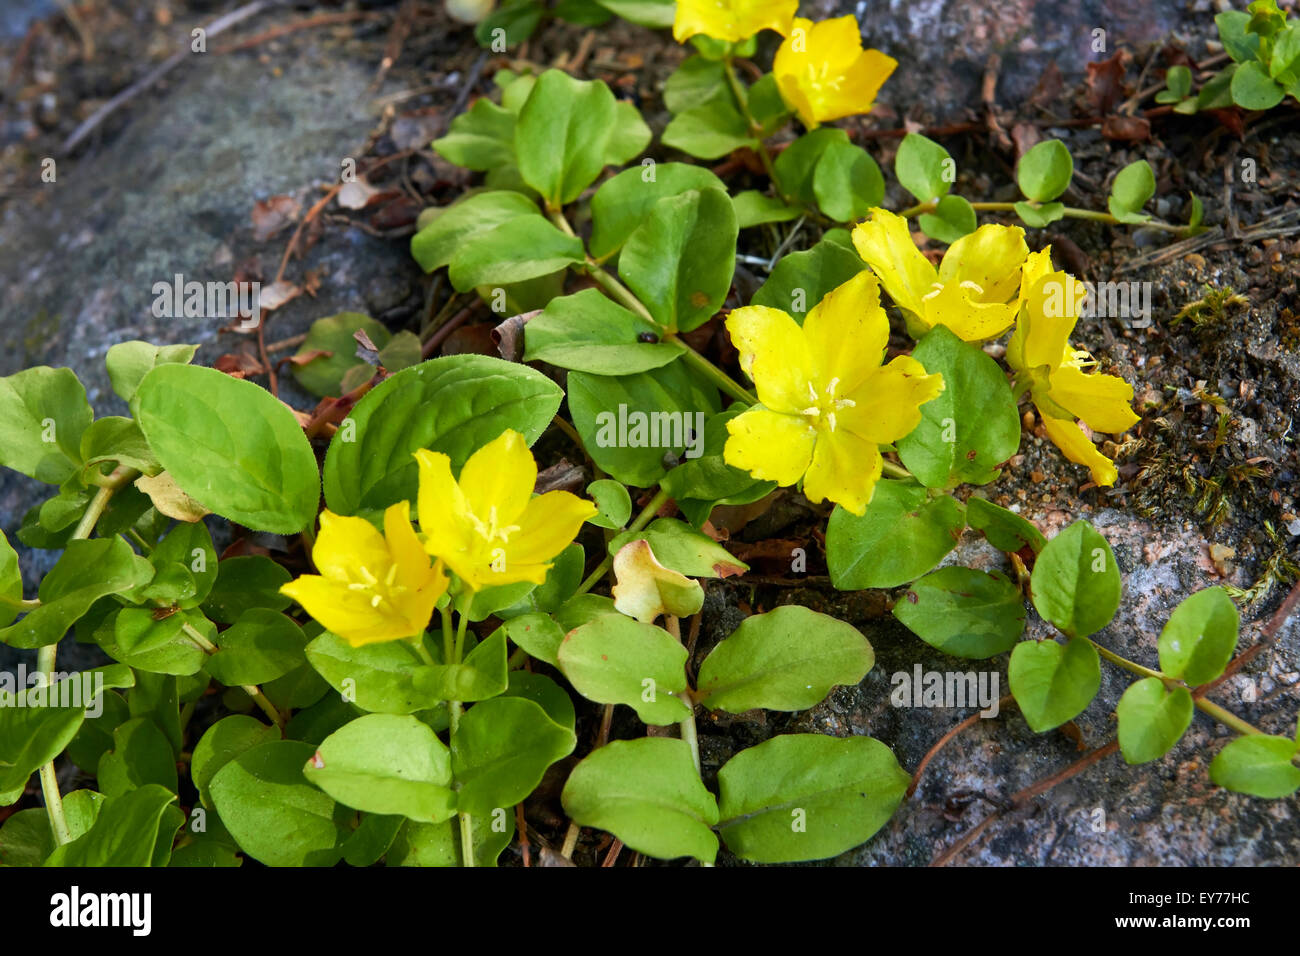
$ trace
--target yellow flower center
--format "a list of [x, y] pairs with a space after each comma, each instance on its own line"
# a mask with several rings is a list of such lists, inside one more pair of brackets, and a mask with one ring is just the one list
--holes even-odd
[[841, 409], [855, 407], [856, 402], [846, 398], [837, 398], [836, 394], [840, 381], [839, 377], [831, 379], [820, 395], [811, 381], [807, 384], [811, 405], [800, 412], [809, 419], [812, 425], [820, 430], [833, 431], [837, 428], [836, 415]]
[[398, 613], [391, 602], [400, 595], [408, 591], [407, 587], [396, 584], [397, 564], [392, 564], [382, 580], [377, 577], [364, 565], [358, 566], [351, 581], [347, 585], [348, 589], [368, 595], [371, 607], [389, 613]]
[[505, 543], [511, 534], [520, 529], [520, 525], [500, 525], [496, 506], [491, 506], [489, 513], [489, 519], [485, 524], [473, 511], [467, 512], [468, 518], [478, 534], [490, 543], [497, 542]]

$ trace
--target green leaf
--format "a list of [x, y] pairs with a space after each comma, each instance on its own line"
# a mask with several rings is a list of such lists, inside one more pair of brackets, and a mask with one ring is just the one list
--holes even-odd
[[209, 658], [206, 667], [213, 678], [228, 686], [259, 684], [273, 680], [290, 672], [303, 663], [306, 638], [299, 626], [284, 614], [267, 609], [255, 608], [244, 613], [235, 624], [220, 634], [218, 640], [219, 650]]
[[1196, 98], [1196, 108], [1200, 110], [1223, 109], [1230, 108], [1234, 105], [1231, 94], [1231, 81], [1237, 69], [1237, 63], [1231, 63], [1203, 84]]
[[262, 555], [245, 555], [224, 559], [217, 566], [217, 577], [202, 605], [203, 612], [214, 621], [232, 625], [247, 611], [254, 608], [264, 608], [277, 611], [287, 609], [293, 600], [280, 592], [280, 587], [292, 580], [292, 575], [282, 566]]
[[642, 26], [659, 29], [670, 28], [673, 24], [676, 6], [673, 0], [597, 0], [601, 5], [624, 19]]
[[307, 645], [306, 655], [313, 667], [337, 691], [366, 711], [404, 715], [436, 707], [443, 700], [435, 692], [417, 687], [414, 679], [422, 666], [413, 649], [398, 641], [371, 644], [355, 647], [336, 635], [326, 631]]
[[955, 164], [946, 150], [935, 142], [917, 133], [909, 133], [904, 138], [898, 150], [895, 160], [895, 173], [901, 185], [920, 202], [927, 202], [947, 195], [955, 179]]
[[784, 194], [809, 206], [818, 200], [815, 187], [816, 172], [825, 153], [834, 145], [849, 146], [848, 134], [844, 130], [834, 127], [821, 127], [797, 138], [777, 156], [774, 165], [775, 172]]
[[502, 627], [473, 649], [460, 664], [425, 666], [415, 674], [414, 683], [416, 690], [440, 700], [477, 701], [497, 696], [505, 691], [508, 681], [506, 630]]
[[1029, 150], [1020, 158], [1016, 173], [1021, 192], [1030, 200], [1045, 202], [1055, 199], [1068, 189], [1073, 173], [1073, 161], [1068, 148], [1061, 140], [1052, 139], [1040, 142]]
[[1175, 608], [1158, 639], [1159, 658], [1162, 672], [1193, 687], [1209, 683], [1222, 674], [1236, 647], [1240, 623], [1239, 612], [1223, 587], [1211, 587], [1190, 595]]
[[168, 363], [157, 367], [144, 378], [133, 402], [136, 418], [158, 459], [182, 491], [213, 512], [255, 530], [286, 534], [298, 533], [314, 520], [321, 491], [315, 456], [293, 413], [270, 393], [248, 381], [237, 380], [213, 369]]
[[105, 358], [107, 372], [114, 391], [127, 403], [132, 401], [142, 380], [156, 366], [164, 364], [189, 364], [197, 351], [198, 345], [178, 345], [158, 346], [139, 340], [119, 343], [110, 347]]
[[1232, 77], [1230, 87], [1232, 99], [1236, 105], [1248, 110], [1268, 110], [1278, 105], [1285, 96], [1285, 89], [1272, 79], [1263, 65], [1257, 61], [1249, 61], [1241, 64]]
[[594, 463], [614, 479], [633, 487], [651, 487], [667, 472], [666, 454], [679, 458], [688, 450], [688, 432], [702, 431], [704, 418], [720, 410], [716, 389], [682, 362], [675, 362], [653, 371], [615, 377], [573, 371], [568, 374], [568, 404], [573, 423]]
[[225, 764], [210, 781], [210, 795], [222, 822], [246, 854], [269, 866], [305, 866], [332, 865], [340, 856], [338, 846], [342, 837], [334, 821], [335, 803], [329, 796], [306, 781], [301, 769], [315, 752], [309, 743], [285, 740], [262, 743], [243, 752]]
[[[540, 22], [546, 8], [539, 0], [511, 0], [487, 15], [475, 28], [475, 38], [481, 47], [496, 49], [495, 44], [499, 36], [505, 41], [507, 50], [522, 43], [530, 37]], [[497, 34], [498, 29], [504, 34]]]
[[1211, 780], [1216, 784], [1232, 791], [1269, 799], [1287, 797], [1300, 789], [1300, 768], [1292, 762], [1298, 746], [1296, 742], [1282, 736], [1248, 735], [1230, 741], [1214, 758], [1209, 769]]
[[511, 672], [506, 695], [528, 699], [538, 704], [555, 723], [572, 731], [576, 724], [576, 714], [573, 702], [569, 694], [554, 681], [544, 675], [531, 673], [525, 670], [516, 670]]
[[136, 717], [118, 726], [113, 732], [113, 747], [101, 757], [98, 765], [97, 778], [99, 789], [109, 798], [117, 797], [147, 784], [158, 784], [174, 794], [177, 790], [176, 756], [166, 735], [150, 717]]
[[[543, 312], [525, 325], [525, 361], [543, 361], [563, 368], [600, 375], [628, 375], [659, 368], [677, 359], [685, 348], [676, 342], [659, 342], [657, 332], [651, 324], [611, 300], [597, 289], [586, 289], [574, 294], [553, 299]], [[642, 335], [653, 336], [652, 342], [639, 341]]]
[[[145, 867], [157, 864], [154, 845], [166, 836], [168, 809], [177, 799], [175, 794], [156, 784], [147, 784], [115, 798], [105, 799], [91, 828], [72, 842], [56, 848], [45, 861], [44, 866], [65, 867]], [[166, 841], [169, 850], [171, 841], [169, 837]]]
[[1012, 553], [1021, 551], [1028, 546], [1035, 555], [1046, 545], [1046, 539], [1033, 523], [1013, 512], [995, 505], [980, 497], [973, 495], [966, 502], [966, 516], [969, 527], [982, 533], [990, 544], [1002, 551]]
[[665, 81], [662, 95], [664, 104], [672, 113], [679, 114], [700, 106], [716, 98], [730, 99], [732, 95], [725, 77], [724, 66], [720, 59], [711, 59], [698, 55], [692, 55], [683, 61]]
[[1193, 716], [1194, 702], [1187, 688], [1177, 687], [1170, 692], [1159, 678], [1149, 677], [1131, 684], [1121, 698], [1116, 709], [1118, 720], [1118, 737], [1122, 753], [1127, 763], [1137, 764], [1159, 759], [1175, 745], [1189, 726]]
[[1043, 228], [1050, 224], [1063, 218], [1065, 214], [1065, 208], [1063, 204], [1058, 202], [1049, 202], [1041, 204], [1033, 204], [1025, 202], [1015, 202], [1014, 207], [1017, 214], [1025, 224], [1033, 228]]
[[393, 336], [383, 324], [361, 313], [344, 312], [316, 320], [311, 326], [303, 343], [296, 353], [296, 358], [304, 358], [323, 351], [329, 355], [318, 355], [303, 364], [292, 364], [293, 374], [302, 387], [315, 396], [340, 396], [343, 392], [341, 385], [345, 376], [354, 368], [370, 366], [357, 356], [358, 343], [353, 334], [359, 330], [363, 331], [378, 348], [383, 349]]
[[[447, 867], [458, 867], [462, 865], [459, 821], [452, 820], [439, 824], [421, 824], [408, 821], [404, 822], [386, 857], [386, 866]], [[495, 867], [499, 856], [511, 842], [515, 833], [514, 815], [502, 808], [501, 813], [494, 812], [491, 816], [471, 818], [471, 837], [473, 857], [476, 867]]]
[[95, 467], [111, 461], [127, 467], [135, 468], [147, 475], [157, 475], [162, 469], [135, 421], [128, 418], [109, 416], [95, 421], [82, 435], [80, 457], [85, 464], [83, 478], [91, 477], [94, 472], [103, 470]]
[[448, 265], [457, 251], [472, 240], [498, 226], [524, 218], [535, 217], [541, 219], [536, 202], [517, 192], [504, 190], [482, 192], [469, 196], [442, 210], [437, 218], [414, 235], [411, 241], [411, 254], [426, 272]]
[[976, 230], [977, 224], [976, 214], [970, 203], [962, 197], [955, 195], [946, 195], [939, 200], [933, 213], [927, 213], [918, 217], [918, 223], [927, 235], [943, 242], [952, 243]]
[[95, 601], [108, 595], [124, 592], [142, 583], [134, 553], [124, 540], [116, 537], [69, 541], [65, 552], [42, 581], [38, 593], [41, 604], [16, 623], [0, 630], [0, 641], [18, 648], [39, 648], [59, 641], [78, 619], [87, 613]]
[[563, 232], [549, 221], [538, 216], [524, 216], [476, 235], [454, 253], [449, 266], [449, 277], [456, 290], [464, 292], [482, 286], [504, 285], [545, 276], [584, 261], [585, 256], [581, 240]]
[[894, 616], [924, 641], [939, 650], [956, 657], [975, 659], [986, 659], [1013, 649], [1024, 630], [1026, 615], [1023, 598], [1018, 587], [1000, 572], [987, 573], [965, 567], [947, 567], [933, 572], [915, 582], [893, 607]]
[[114, 729], [130, 717], [128, 705], [124, 697], [116, 692], [106, 691], [98, 696], [98, 707], [101, 711], [96, 717], [93, 713], [82, 725], [66, 750], [68, 758], [81, 769], [93, 773], [102, 755], [113, 746], [112, 734]]
[[499, 608], [493, 612], [506, 621], [518, 616], [539, 611], [548, 613], [556, 611], [574, 594], [584, 577], [585, 561], [585, 552], [581, 545], [575, 542], [563, 550], [555, 559], [542, 585], [532, 588], [522, 600], [510, 606]]
[[1238, 63], [1257, 59], [1260, 43], [1258, 34], [1248, 32], [1247, 28], [1251, 20], [1251, 15], [1245, 11], [1233, 10], [1216, 14], [1215, 21], [1221, 43], [1234, 61]]
[[90, 427], [93, 416], [84, 388], [72, 369], [38, 366], [0, 379], [0, 464], [48, 484], [60, 484], [77, 474], [82, 463], [80, 450], [83, 433]]
[[343, 845], [343, 859], [351, 866], [371, 866], [384, 856], [393, 843], [404, 822], [401, 816], [369, 813], [362, 813], [357, 827]]
[[760, 143], [753, 136], [748, 122], [739, 111], [733, 98], [728, 94], [715, 97], [684, 111], [677, 113], [664, 129], [661, 139], [662, 145], [679, 150], [697, 158], [709, 160], [718, 159], [740, 148], [760, 148]]
[[[652, 138], [652, 134], [635, 105], [628, 100], [617, 100], [615, 106], [615, 114], [613, 126], [604, 149], [603, 160], [605, 165], [621, 166], [630, 161], [646, 149]], [[649, 165], [653, 160], [643, 160], [643, 164]]]
[[456, 796], [452, 788], [450, 752], [429, 727], [414, 717], [370, 713], [354, 720], [327, 737], [303, 768], [305, 777], [340, 803], [369, 813], [401, 815], [418, 822], [439, 823], [455, 815]]
[[657, 201], [645, 221], [632, 232], [621, 251], [618, 273], [649, 310], [654, 319], [670, 332], [689, 331], [705, 323], [718, 311], [729, 290], [733, 273], [738, 228], [731, 200], [722, 189], [691, 190]]
[[511, 428], [523, 434], [530, 445], [538, 439], [558, 410], [564, 392], [542, 374], [525, 366], [485, 356], [468, 354], [437, 358], [395, 374], [365, 395], [331, 442], [325, 461], [324, 484], [327, 505], [336, 513], [352, 516], [362, 510], [380, 510], [402, 500], [415, 502], [419, 475], [413, 453], [421, 447], [448, 454], [457, 472], [472, 453]]
[[896, 444], [903, 463], [926, 487], [945, 489], [964, 483], [986, 484], [1000, 475], [998, 466], [1016, 453], [1020, 440], [1020, 419], [1006, 376], [995, 361], [981, 349], [961, 340], [946, 327], [938, 324], [918, 344], [911, 355], [931, 374], [942, 373], [944, 389], [937, 397], [920, 406], [921, 422]]
[[150, 563], [159, 571], [173, 565], [180, 565], [188, 574], [194, 585], [194, 594], [178, 602], [179, 606], [186, 608], [196, 607], [209, 597], [217, 579], [219, 567], [217, 553], [210, 534], [203, 523], [178, 522], [160, 541], [149, 556]]
[[1294, 85], [1300, 68], [1300, 22], [1291, 22], [1287, 29], [1278, 34], [1275, 40], [1269, 64], [1269, 73], [1280, 85]]
[[1190, 68], [1185, 65], [1180, 64], [1171, 67], [1167, 70], [1165, 78], [1167, 88], [1156, 95], [1156, 101], [1160, 103], [1177, 103], [1190, 94], [1192, 85], [1192, 76]]
[[778, 197], [769, 196], [757, 190], [748, 190], [739, 193], [733, 197], [733, 206], [739, 230], [766, 223], [785, 222], [796, 218], [802, 213], [798, 207], [788, 205]]
[[591, 498], [599, 510], [597, 516], [588, 520], [592, 525], [613, 530], [620, 530], [625, 526], [631, 515], [632, 505], [630, 496], [625, 486], [611, 479], [600, 479], [587, 486], [587, 496]]
[[602, 183], [591, 199], [590, 209], [593, 223], [590, 251], [592, 256], [603, 260], [609, 258], [623, 246], [627, 239], [646, 218], [659, 200], [689, 191], [713, 187], [725, 189], [723, 183], [710, 170], [689, 164], [668, 162], [647, 165], [625, 170]]
[[861, 517], [838, 506], [833, 510], [826, 532], [827, 564], [835, 588], [843, 590], [893, 587], [910, 582], [931, 569], [956, 546], [964, 526], [964, 510], [960, 503], [945, 494], [928, 500], [926, 488], [912, 481], [881, 480], [877, 483], [873, 498]]
[[203, 804], [209, 808], [213, 806], [210, 793], [210, 782], [224, 766], [239, 755], [261, 744], [280, 739], [279, 728], [264, 723], [250, 716], [235, 714], [223, 718], [209, 727], [195, 746], [191, 757], [190, 776]]
[[[36, 687], [23, 691], [17, 696], [0, 691], [0, 806], [8, 806], [20, 799], [28, 779], [40, 766], [52, 760], [68, 746], [81, 726], [88, 700], [83, 700], [81, 676], [77, 675], [44, 687]], [[56, 706], [62, 700], [68, 700], [68, 706]]]
[[7, 627], [21, 611], [18, 605], [23, 599], [23, 582], [17, 553], [9, 543], [7, 537], [0, 530], [0, 627]]
[[728, 848], [741, 859], [764, 863], [784, 863], [833, 857], [868, 840], [887, 822], [902, 801], [911, 779], [886, 745], [870, 737], [835, 738], [816, 734], [789, 734], [773, 738], [732, 757], [719, 772], [721, 835]]
[[1156, 185], [1153, 171], [1147, 161], [1139, 160], [1124, 167], [1115, 178], [1108, 201], [1110, 213], [1122, 222], [1133, 224], [1149, 220], [1150, 216], [1141, 211], [1146, 202], [1154, 195]]
[[1037, 558], [1031, 577], [1031, 598], [1040, 615], [1069, 637], [1085, 637], [1099, 631], [1109, 623], [1118, 609], [1122, 590], [1122, 582], [1115, 558], [1107, 541], [1085, 521], [1079, 519], [1047, 543]]
[[766, 72], [750, 86], [746, 94], [751, 115], [756, 123], [761, 127], [759, 135], [762, 139], [771, 136], [787, 123], [793, 114], [784, 101], [774, 74]]
[[514, 617], [505, 623], [508, 637], [531, 656], [558, 668], [557, 655], [565, 633], [549, 614], [541, 613], [532, 613]]
[[749, 570], [749, 566], [737, 559], [706, 535], [676, 519], [659, 518], [640, 532], [626, 532], [615, 537], [609, 544], [610, 553], [615, 554], [629, 542], [639, 539], [648, 541], [656, 557], [662, 565], [689, 577], [725, 578]]
[[539, 192], [552, 209], [573, 201], [595, 180], [603, 168], [606, 147], [616, 123], [615, 99], [608, 87], [601, 81], [578, 81], [559, 69], [550, 69], [539, 77], [518, 118], [515, 134], [516, 150], [520, 172], [525, 182]]
[[1012, 694], [1031, 729], [1039, 733], [1052, 729], [1074, 718], [1088, 706], [1100, 687], [1100, 657], [1092, 644], [1083, 637], [1074, 637], [1065, 646], [1051, 640], [1020, 642], [1012, 652], [1008, 670], [1008, 680]]
[[619, 615], [609, 615], [570, 631], [559, 648], [557, 665], [581, 695], [597, 703], [630, 705], [645, 723], [663, 726], [679, 722], [691, 714], [689, 706], [680, 698], [687, 688], [685, 670], [687, 652], [681, 643], [661, 628]]
[[515, 115], [485, 98], [478, 98], [470, 109], [453, 119], [448, 134], [432, 142], [432, 148], [445, 159], [454, 164], [469, 169], [482, 171], [515, 164]]
[[870, 209], [881, 204], [884, 194], [883, 176], [875, 160], [863, 148], [841, 141], [834, 141], [827, 146], [814, 170], [813, 189], [819, 209], [829, 217], [840, 222], [850, 222], [864, 217]]
[[796, 604], [746, 618], [731, 635], [719, 643], [701, 665], [697, 684], [702, 703], [709, 708], [738, 713], [757, 708], [786, 711], [802, 711], [818, 705], [836, 685], [856, 686], [874, 665], [874, 653], [868, 640], [853, 626]]
[[549, 765], [571, 753], [577, 743], [573, 731], [554, 723], [538, 703], [519, 697], [498, 697], [475, 705], [466, 712], [451, 740], [453, 776], [459, 786], [458, 809], [473, 816], [490, 816], [494, 809], [511, 807], [528, 796], [537, 787]]
[[777, 308], [790, 314], [798, 321], [830, 292], [859, 273], [866, 267], [855, 251], [837, 243], [823, 239], [810, 249], [789, 254], [779, 261], [767, 280], [752, 297], [750, 304]]
[[683, 740], [667, 738], [642, 738], [610, 743], [588, 756], [572, 771], [562, 793], [563, 809], [575, 823], [611, 832], [631, 849], [663, 860], [687, 856], [712, 864], [719, 844], [711, 828], [719, 822], [717, 802], [705, 787], [696, 771], [688, 745]]
[[[670, 495], [695, 526], [702, 526], [716, 504], [747, 504], [762, 498], [776, 488], [775, 482], [754, 479], [750, 474], [727, 464], [724, 456], [725, 444], [728, 438], [727, 422], [741, 413], [742, 405], [707, 418], [704, 430], [703, 453], [700, 457], [687, 458], [662, 479], [660, 487]], [[701, 512], [704, 516], [697, 518], [693, 511]]]

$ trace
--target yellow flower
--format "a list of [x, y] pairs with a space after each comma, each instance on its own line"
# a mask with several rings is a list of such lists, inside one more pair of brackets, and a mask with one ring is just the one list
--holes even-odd
[[890, 328], [879, 302], [879, 285], [866, 270], [834, 290], [809, 312], [801, 328], [785, 311], [755, 305], [731, 311], [726, 324], [744, 369], [754, 381], [760, 404], [727, 422], [730, 435], [723, 451], [726, 462], [759, 478], [790, 486], [802, 479], [804, 492], [812, 502], [829, 499], [858, 515], [864, 512], [883, 469], [879, 445], [893, 443], [911, 432], [921, 420], [919, 406], [937, 396], [944, 388], [941, 375], [929, 375], [918, 361], [903, 355], [881, 366]]
[[1068, 340], [1079, 318], [1085, 292], [1084, 285], [1066, 273], [1051, 270], [1050, 248], [1031, 255], [1025, 265], [1018, 326], [1008, 343], [1007, 362], [1016, 372], [1018, 384], [1027, 384], [1049, 437], [1070, 461], [1089, 467], [1094, 481], [1101, 486], [1113, 485], [1119, 476], [1113, 462], [1100, 453], [1075, 420], [1081, 419], [1090, 430], [1120, 434], [1139, 420], [1130, 407], [1134, 389], [1118, 376], [1085, 373], [1082, 369], [1097, 364], [1088, 352], [1074, 349]]
[[974, 342], [994, 338], [1012, 325], [1017, 314], [1014, 299], [1021, 280], [1021, 269], [1028, 254], [1023, 228], [987, 224], [950, 245], [937, 270], [918, 249], [911, 238], [906, 219], [879, 207], [852, 231], [855, 249], [877, 276], [898, 307], [905, 311], [909, 332], [918, 339], [934, 325], [945, 325], [963, 340]]
[[673, 32], [676, 42], [683, 43], [693, 35], [702, 34], [718, 40], [735, 43], [748, 39], [764, 29], [771, 29], [788, 36], [799, 0], [677, 0]]
[[863, 50], [860, 29], [853, 15], [815, 23], [799, 17], [775, 55], [773, 70], [781, 95], [789, 107], [797, 112], [804, 124], [811, 130], [823, 122], [869, 112], [881, 87], [898, 65], [896, 60], [876, 50]]
[[538, 470], [523, 435], [508, 429], [492, 442], [476, 451], [463, 466], [458, 483], [452, 476], [449, 456], [425, 450], [416, 452], [419, 469], [418, 513], [426, 551], [442, 560], [471, 590], [523, 581], [542, 584], [554, 558], [573, 541], [584, 522], [598, 512], [592, 503], [567, 492], [554, 491], [532, 498]]
[[340, 516], [324, 510], [320, 518], [320, 531], [311, 554], [320, 575], [304, 575], [283, 586], [280, 591], [294, 599], [325, 628], [357, 646], [412, 637], [425, 631], [438, 599], [446, 592], [449, 581], [440, 562], [432, 566], [409, 519], [409, 503], [404, 501], [386, 509], [383, 536], [364, 518]]

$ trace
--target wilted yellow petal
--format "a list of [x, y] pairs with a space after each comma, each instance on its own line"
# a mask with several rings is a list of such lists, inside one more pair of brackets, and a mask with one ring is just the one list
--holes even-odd
[[1114, 484], [1118, 477], [1118, 473], [1113, 462], [1100, 453], [1094, 444], [1074, 421], [1044, 417], [1043, 423], [1047, 436], [1065, 455], [1071, 461], [1089, 468], [1093, 481], [1100, 486], [1109, 486]]
[[727, 318], [726, 325], [733, 343], [740, 352], [740, 364], [754, 381], [759, 400], [768, 408], [779, 412], [796, 413], [808, 405], [809, 384], [813, 369], [804, 333], [794, 319], [781, 310], [762, 306], [750, 306], [733, 310]]
[[497, 522], [502, 525], [513, 524], [527, 505], [532, 495], [537, 476], [537, 466], [523, 435], [508, 428], [493, 441], [475, 451], [463, 467], [458, 483], [470, 510], [482, 520], [489, 520], [494, 508]]
[[937, 272], [913, 243], [906, 219], [884, 209], [876, 208], [871, 210], [867, 219], [855, 227], [852, 234], [853, 243], [858, 253], [876, 275], [896, 305], [923, 318], [923, 297], [931, 291], [938, 280]]
[[867, 379], [859, 389], [848, 396], [855, 404], [840, 411], [838, 417], [840, 426], [875, 444], [888, 444], [899, 440], [911, 432], [921, 421], [920, 405], [938, 396], [944, 389], [942, 374], [928, 374], [920, 362], [909, 356], [899, 356]]
[[833, 431], [822, 432], [817, 441], [812, 462], [804, 478], [803, 490], [806, 497], [814, 503], [827, 499], [858, 515], [862, 514], [872, 498], [876, 483], [882, 474], [883, 460], [876, 443], [867, 440], [844, 428], [838, 428]]
[[881, 363], [889, 335], [888, 319], [880, 303], [879, 283], [871, 272], [865, 270], [830, 292], [808, 314], [802, 327], [818, 382], [828, 384], [836, 379], [839, 395], [855, 390]]
[[724, 448], [724, 461], [762, 480], [772, 480], [783, 486], [793, 485], [802, 477], [811, 462], [817, 430], [805, 416], [778, 413], [765, 408], [752, 408], [727, 422], [729, 437]]
[[1029, 253], [1022, 228], [987, 224], [960, 238], [949, 247], [940, 264], [939, 276], [942, 281], [955, 281], [959, 283], [973, 283], [980, 290], [972, 295], [973, 301], [985, 303], [1005, 303], [1017, 294], [1021, 280], [1021, 269]]
[[681, 44], [695, 34], [702, 34], [716, 39], [734, 43], [747, 39], [764, 29], [771, 29], [783, 35], [789, 34], [799, 0], [678, 0], [674, 24], [674, 39]]
[[1133, 387], [1117, 376], [1098, 374], [1085, 374], [1077, 368], [1066, 366], [1051, 373], [1048, 397], [1086, 423], [1092, 430], [1119, 434], [1140, 420], [1130, 406], [1133, 396]]
[[617, 582], [611, 590], [615, 609], [643, 623], [652, 623], [661, 615], [684, 617], [698, 613], [703, 603], [703, 590], [699, 582], [689, 578], [677, 571], [664, 567], [655, 556], [648, 541], [644, 539], [637, 539], [623, 546], [614, 557], [613, 568]]

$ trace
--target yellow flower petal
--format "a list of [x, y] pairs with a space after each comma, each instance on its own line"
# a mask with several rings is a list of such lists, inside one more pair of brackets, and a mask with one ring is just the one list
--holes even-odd
[[550, 491], [529, 501], [519, 520], [520, 530], [512, 534], [507, 546], [507, 558], [510, 563], [533, 564], [547, 564], [572, 543], [584, 523], [597, 514], [597, 509], [592, 502], [565, 491]]
[[1008, 348], [1008, 361], [1015, 368], [1029, 370], [1045, 365], [1054, 370], [1060, 366], [1065, 357], [1069, 336], [1077, 322], [1086, 287], [1065, 272], [1052, 272], [1039, 279], [1030, 289], [1023, 301], [1016, 332]]
[[925, 298], [923, 319], [928, 326], [944, 325], [965, 342], [980, 342], [997, 337], [1013, 324], [1016, 315], [1015, 306], [1007, 304], [978, 302], [976, 290], [950, 279]]
[[787, 103], [810, 129], [825, 121], [869, 112], [880, 88], [897, 66], [897, 61], [878, 51], [862, 49], [860, 28], [852, 15], [815, 23], [802, 17], [796, 19], [787, 39], [778, 50], [772, 65], [779, 89]]
[[473, 530], [466, 518], [468, 506], [460, 487], [452, 476], [449, 456], [422, 449], [415, 453], [419, 472], [419, 484], [417, 508], [421, 530], [425, 537], [425, 550], [431, 554], [445, 559], [448, 554], [467, 551]]
[[1021, 269], [1029, 253], [1022, 228], [987, 224], [960, 238], [949, 247], [942, 260], [938, 271], [941, 280], [975, 284], [981, 290], [973, 296], [974, 301], [985, 303], [1005, 303], [1016, 295], [1021, 281]]
[[796, 413], [809, 405], [809, 390], [813, 367], [804, 333], [794, 319], [779, 309], [757, 306], [734, 309], [727, 318], [726, 325], [734, 344], [740, 352], [740, 364], [754, 381], [760, 402], [774, 411]]
[[916, 247], [912, 240], [906, 219], [884, 209], [876, 208], [871, 210], [867, 219], [854, 228], [852, 235], [854, 245], [859, 254], [876, 275], [896, 305], [923, 318], [923, 297], [931, 291], [938, 280], [937, 272]]
[[677, 0], [674, 26], [674, 39], [681, 44], [692, 36], [701, 34], [732, 43], [747, 39], [764, 29], [771, 29], [786, 36], [790, 31], [799, 0]]
[[359, 566], [372, 568], [378, 574], [384, 574], [392, 560], [384, 538], [369, 521], [359, 517], [341, 516], [326, 510], [320, 515], [320, 530], [312, 551], [313, 563], [326, 578], [345, 582], [351, 579], [351, 571]]
[[1086, 423], [1091, 430], [1112, 433], [1121, 433], [1140, 420], [1130, 406], [1133, 396], [1133, 387], [1117, 376], [1098, 374], [1085, 374], [1079, 369], [1067, 366], [1051, 373], [1048, 397]]
[[1026, 258], [1022, 268], [1018, 298], [1022, 300], [1026, 298], [1029, 292], [1037, 282], [1054, 271], [1051, 256], [1051, 245], [1039, 251], [1030, 252]]
[[293, 598], [318, 622], [328, 630], [342, 637], [354, 646], [370, 643], [407, 638], [423, 631], [423, 624], [414, 626], [404, 617], [373, 606], [368, 595], [359, 591], [351, 591], [335, 582], [318, 575], [304, 575], [282, 587], [281, 592]]
[[463, 467], [458, 483], [470, 511], [484, 521], [490, 520], [494, 507], [497, 524], [512, 525], [530, 502], [537, 476], [537, 465], [522, 434], [508, 428], [493, 441], [475, 451]]
[[724, 448], [725, 462], [762, 480], [772, 480], [783, 486], [793, 485], [803, 476], [812, 460], [817, 430], [805, 416], [784, 414], [756, 406], [727, 422], [729, 437]]
[[854, 390], [880, 365], [889, 336], [888, 318], [880, 304], [879, 285], [874, 275], [866, 270], [829, 292], [808, 314], [803, 325], [803, 331], [818, 381], [825, 383], [837, 381], [837, 392], [842, 395]]
[[804, 479], [803, 492], [812, 503], [827, 499], [858, 515], [863, 514], [873, 495], [876, 484], [882, 473], [883, 461], [877, 445], [845, 429], [841, 428], [820, 435], [816, 443], [813, 459]]
[[1071, 461], [1089, 468], [1094, 482], [1103, 487], [1113, 485], [1119, 476], [1113, 462], [1100, 453], [1076, 422], [1044, 416], [1043, 423], [1047, 436], [1065, 455]]
[[855, 404], [838, 412], [838, 424], [861, 438], [876, 444], [888, 444], [903, 438], [917, 426], [921, 419], [920, 406], [940, 394], [944, 388], [942, 374], [928, 374], [920, 362], [909, 356], [899, 356], [867, 379], [859, 389], [848, 396]]

